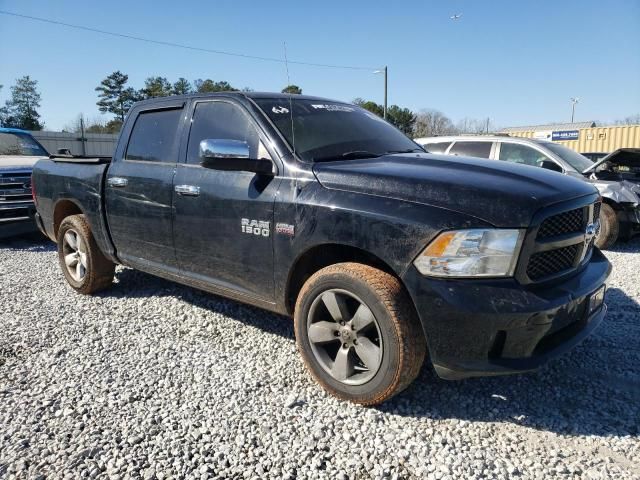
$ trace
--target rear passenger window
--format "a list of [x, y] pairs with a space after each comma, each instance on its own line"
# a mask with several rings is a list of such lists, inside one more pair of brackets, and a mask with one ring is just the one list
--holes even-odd
[[451, 143], [452, 142], [438, 142], [434, 143], [428, 143], [423, 145], [423, 146], [427, 152], [432, 153], [439, 154], [444, 153]]
[[176, 163], [177, 157], [176, 147], [178, 126], [182, 109], [176, 109], [144, 112], [139, 115], [134, 124], [127, 149], [125, 159], [130, 160]]
[[467, 156], [485, 158], [489, 159], [492, 145], [492, 142], [463, 141], [461, 142], [456, 142], [448, 153], [454, 155]]

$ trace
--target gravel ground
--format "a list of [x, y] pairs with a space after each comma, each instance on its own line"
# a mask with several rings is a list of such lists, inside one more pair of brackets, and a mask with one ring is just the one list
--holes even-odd
[[52, 243], [31, 239], [0, 243], [0, 300], [2, 319], [0, 334], [0, 477], [13, 478], [332, 478], [640, 478], [640, 239], [607, 253], [615, 267], [607, 295], [610, 312], [603, 326], [577, 349], [535, 373], [520, 376], [449, 382], [438, 380], [427, 368], [409, 389], [380, 408], [362, 408], [330, 397], [310, 380], [296, 352], [291, 322], [284, 318], [127, 269], [118, 269], [115, 288], [92, 298], [75, 294], [64, 282]]

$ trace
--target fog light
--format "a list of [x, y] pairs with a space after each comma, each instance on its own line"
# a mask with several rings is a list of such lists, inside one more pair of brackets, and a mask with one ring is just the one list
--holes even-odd
[[606, 287], [604, 285], [600, 288], [590, 296], [589, 303], [589, 314], [597, 310], [601, 307], [604, 302], [605, 295], [605, 291]]

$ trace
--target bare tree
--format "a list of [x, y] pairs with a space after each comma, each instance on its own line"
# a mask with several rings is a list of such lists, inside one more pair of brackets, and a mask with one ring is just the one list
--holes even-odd
[[621, 120], [616, 120], [613, 125], [633, 125], [640, 124], [640, 114], [636, 114], [627, 117]]
[[495, 130], [495, 127], [493, 126], [488, 118], [484, 119], [476, 119], [465, 117], [456, 124], [457, 131], [461, 134], [486, 134]]
[[417, 137], [424, 137], [446, 135], [451, 135], [457, 133], [456, 129], [451, 120], [443, 113], [437, 110], [422, 110], [417, 114], [414, 126], [413, 134]]

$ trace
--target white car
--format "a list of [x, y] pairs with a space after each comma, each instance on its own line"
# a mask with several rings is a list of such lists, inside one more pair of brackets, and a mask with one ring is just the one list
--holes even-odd
[[[413, 139], [430, 153], [476, 157], [506, 161], [519, 164], [543, 168], [580, 178], [593, 184], [599, 191], [603, 199], [600, 211], [600, 227], [595, 244], [600, 248], [608, 248], [614, 244], [618, 238], [625, 240], [640, 232], [640, 175], [638, 171], [640, 160], [626, 149], [622, 149], [607, 156], [607, 163], [613, 165], [613, 169], [604, 167], [595, 168], [603, 162], [595, 164], [583, 155], [555, 142], [543, 140], [497, 135], [464, 135], [460, 136], [426, 137]], [[631, 161], [630, 157], [637, 158]]]

